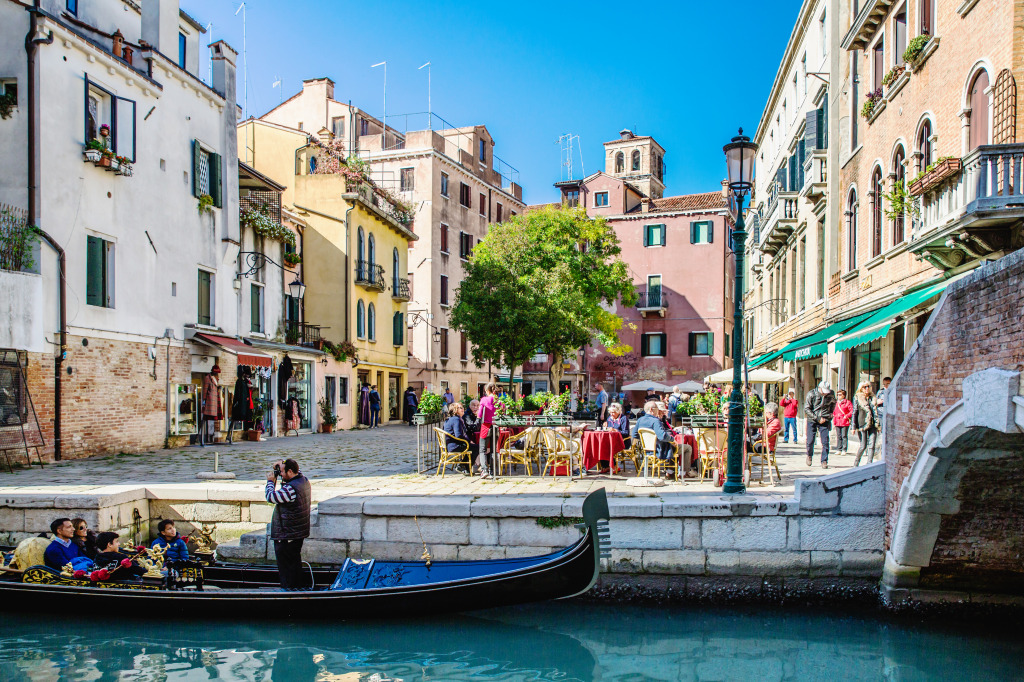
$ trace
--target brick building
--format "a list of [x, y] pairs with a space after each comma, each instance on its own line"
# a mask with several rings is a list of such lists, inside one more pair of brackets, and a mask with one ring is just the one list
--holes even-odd
[[1016, 82], [1022, 75], [1022, 45], [1013, 32], [1024, 16], [1024, 3], [987, 0], [957, 4], [923, 0], [845, 0], [829, 3], [828, 16], [832, 16], [829, 110], [829, 190], [832, 208], [826, 215], [838, 217], [825, 227], [827, 289], [823, 321], [786, 346], [774, 341], [755, 350], [763, 351], [751, 364], [778, 363], [821, 355], [810, 372], [852, 392], [862, 380], [876, 385], [899, 368], [945, 286], [959, 276], [1022, 245], [1020, 185], [1016, 170], [1024, 151], [1016, 142], [1022, 124], [1016, 110]]
[[[149, 0], [141, 6], [114, 0], [80, 3], [45, 0], [34, 15], [39, 38], [53, 37], [36, 45], [35, 73], [27, 73], [25, 42], [33, 17], [30, 4], [0, 3], [0, 87], [18, 100], [0, 129], [0, 201], [40, 226], [67, 255], [62, 273], [50, 245], [40, 244], [29, 263], [6, 263], [0, 273], [0, 347], [22, 351], [27, 364], [28, 383], [50, 453], [54, 445], [55, 369], [60, 370], [61, 455], [65, 457], [153, 448], [164, 445], [172, 404], [190, 404], [169, 397], [173, 386], [191, 384], [213, 357], [221, 357], [223, 386], [233, 383], [238, 353], [185, 340], [195, 330], [234, 338], [238, 327], [239, 292], [233, 286], [239, 249], [237, 152], [235, 146], [235, 52], [222, 41], [210, 45], [212, 82], [204, 83], [199, 74], [200, 42], [205, 29], [170, 0]], [[58, 306], [62, 293], [66, 309], [66, 346], [61, 348]], [[35, 136], [35, 177], [31, 177], [25, 149], [31, 131]], [[35, 111], [29, 108], [29, 80], [35, 84]]]
[[[734, 268], [729, 235], [731, 220], [724, 191], [664, 197], [664, 150], [651, 136], [638, 136], [624, 129], [618, 139], [605, 143], [606, 168], [583, 179], [556, 183], [564, 205], [585, 207], [588, 215], [605, 217], [614, 228], [622, 246], [621, 258], [630, 268], [640, 299], [631, 309], [616, 303], [616, 312], [625, 322], [619, 338], [634, 349], [623, 357], [614, 356], [593, 345], [585, 351], [585, 357], [569, 360], [568, 372], [584, 382], [581, 395], [587, 396], [594, 384], [602, 381], [611, 392], [632, 381], [648, 379], [669, 385], [701, 380], [708, 375], [731, 366], [732, 300]], [[542, 382], [549, 365], [545, 357], [524, 367], [524, 380], [535, 374]], [[636, 392], [627, 396], [635, 406], [644, 397]]]

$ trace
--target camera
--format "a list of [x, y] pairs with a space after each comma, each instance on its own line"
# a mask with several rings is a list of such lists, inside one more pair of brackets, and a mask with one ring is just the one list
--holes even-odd
[[280, 477], [282, 476], [282, 472], [280, 464], [275, 464], [273, 468], [273, 472], [275, 476], [276, 477]]

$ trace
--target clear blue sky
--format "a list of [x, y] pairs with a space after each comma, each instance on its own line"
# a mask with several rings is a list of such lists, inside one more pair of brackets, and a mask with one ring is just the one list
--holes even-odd
[[[725, 169], [721, 149], [741, 124], [752, 136], [800, 7], [799, 0], [738, 0], [734, 2], [598, 2], [574, 5], [546, 2], [350, 2], [294, 0], [287, 3], [253, 0], [247, 3], [248, 113], [259, 116], [300, 89], [302, 79], [327, 76], [336, 81], [336, 96], [379, 116], [383, 107], [383, 72], [370, 64], [388, 60], [387, 122], [401, 130], [403, 121], [391, 115], [427, 111], [427, 73], [418, 66], [432, 62], [432, 110], [454, 125], [485, 124], [496, 140], [495, 154], [518, 169], [528, 204], [557, 200], [552, 183], [561, 179], [559, 136], [568, 132], [579, 136], [586, 173], [603, 169], [603, 145], [625, 127], [656, 138], [666, 150], [667, 195], [717, 190]], [[242, 17], [238, 0], [182, 0], [181, 7], [204, 25], [212, 22], [212, 40], [223, 39], [242, 52]], [[581, 176], [579, 149], [574, 158], [575, 176]], [[239, 104], [243, 99], [239, 58]], [[409, 128], [426, 127], [424, 117]], [[278, 77], [282, 87], [271, 87]]]

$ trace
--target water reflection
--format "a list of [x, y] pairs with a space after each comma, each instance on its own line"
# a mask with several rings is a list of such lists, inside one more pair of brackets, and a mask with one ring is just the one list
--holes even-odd
[[0, 630], [0, 680], [7, 682], [66, 680], [254, 680], [280, 682], [342, 681], [367, 682], [438, 680], [619, 681], [736, 680], [883, 680], [904, 681], [955, 679], [1001, 680], [1022, 679], [1022, 648], [1018, 638], [978, 630], [976, 625], [957, 630], [899, 624], [872, 617], [808, 612], [743, 611], [734, 609], [659, 609], [566, 602], [489, 612], [480, 615], [406, 622], [255, 624], [155, 622], [9, 616]]

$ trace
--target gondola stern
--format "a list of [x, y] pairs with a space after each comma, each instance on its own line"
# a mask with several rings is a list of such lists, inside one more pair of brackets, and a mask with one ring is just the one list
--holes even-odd
[[588, 495], [583, 504], [582, 511], [584, 522], [575, 526], [581, 530], [589, 533], [593, 549], [594, 567], [590, 581], [585, 588], [564, 598], [574, 597], [587, 592], [596, 582], [599, 576], [601, 568], [601, 559], [611, 557], [610, 531], [609, 527], [610, 515], [605, 488], [599, 488]]

